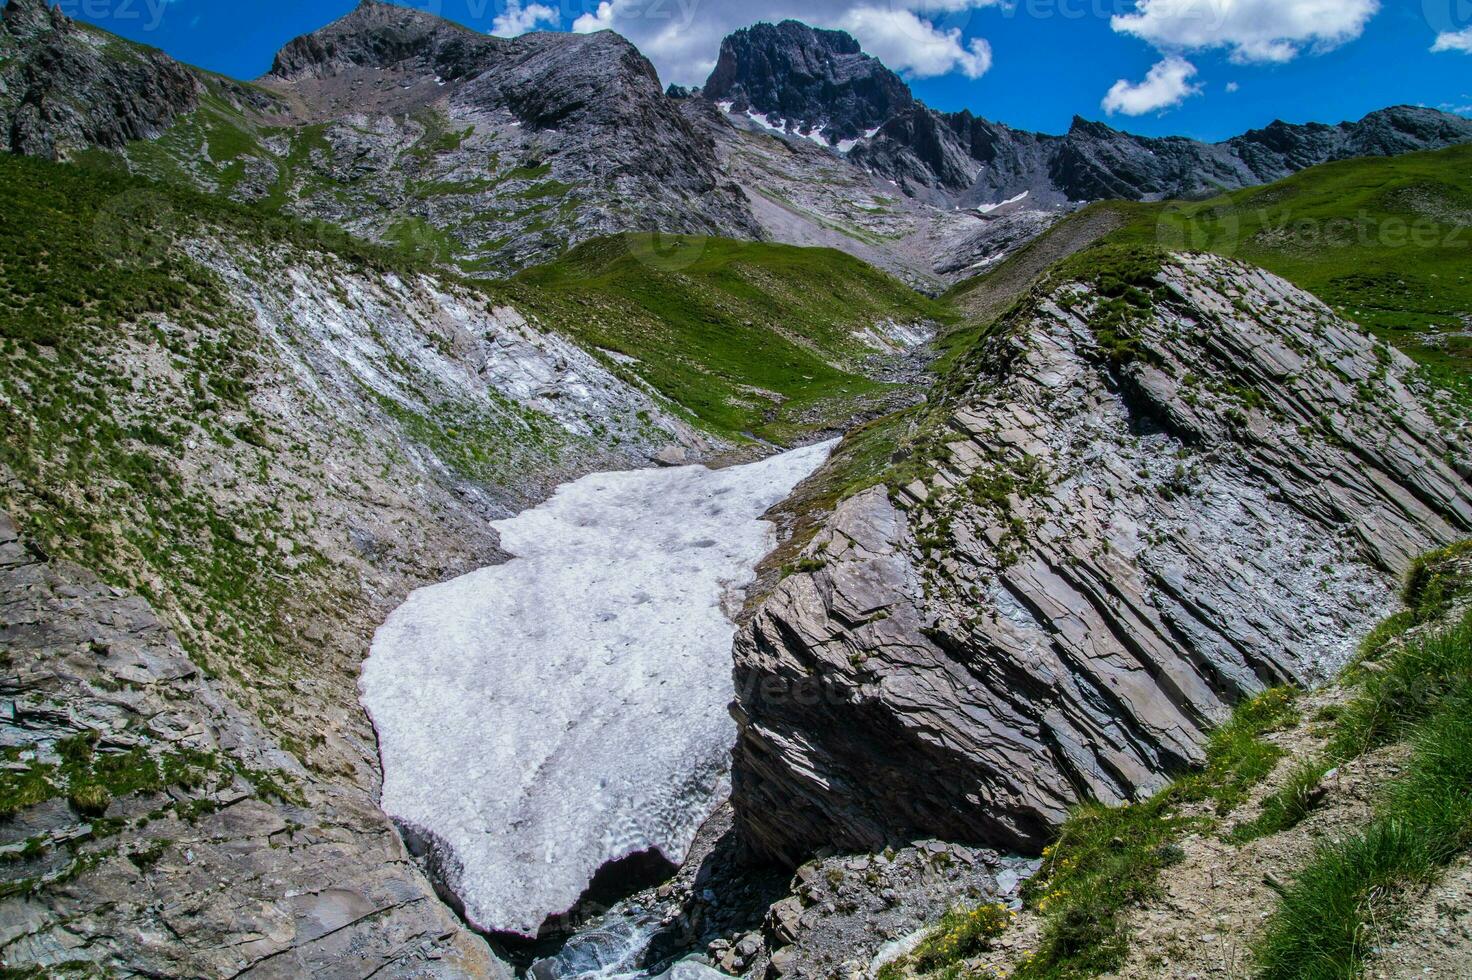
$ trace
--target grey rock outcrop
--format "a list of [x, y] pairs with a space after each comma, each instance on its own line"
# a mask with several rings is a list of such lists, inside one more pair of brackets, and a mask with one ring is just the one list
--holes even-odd
[[[7, 776], [26, 775], [24, 799], [7, 798], [0, 822], [0, 961], [14, 968], [88, 964], [109, 974], [161, 976], [339, 976], [511, 977], [482, 940], [465, 929], [438, 899], [367, 792], [316, 780], [194, 663], [145, 599], [111, 586], [70, 563], [45, 560], [21, 539], [9, 517], [0, 511], [0, 744]], [[86, 796], [95, 779], [118, 793]]]
[[783, 120], [793, 131], [821, 130], [829, 145], [860, 137], [911, 105], [914, 100], [906, 83], [876, 59], [861, 52], [858, 42], [844, 31], [818, 30], [791, 19], [775, 25], [762, 23], [737, 31], [723, 39], [717, 64], [700, 92], [711, 101], [730, 101], [736, 111], [754, 110], [765, 116]]
[[162, 53], [137, 46], [80, 26], [44, 0], [10, 0], [0, 17], [0, 125], [3, 129], [4, 150], [56, 159], [92, 145], [119, 150], [130, 140], [152, 138], [164, 132], [179, 116], [196, 108], [200, 87], [193, 73]]
[[1148, 283], [1105, 297], [1079, 282], [1041, 287], [970, 360], [965, 390], [947, 405], [947, 426], [927, 441], [916, 477], [890, 493], [877, 487], [844, 501], [804, 553], [803, 570], [782, 581], [736, 642], [737, 718], [734, 800], [740, 828], [759, 852], [795, 864], [821, 846], [864, 851], [918, 836], [1037, 849], [1070, 808], [1087, 797], [1113, 804], [1150, 794], [1179, 770], [1201, 761], [1204, 734], [1239, 699], [1272, 684], [1323, 677], [1345, 660], [1362, 634], [1394, 604], [1394, 579], [1416, 553], [1472, 531], [1472, 498], [1465, 433], [1450, 433], [1422, 401], [1413, 363], [1281, 280], [1223, 259], [1181, 255]]
[[790, 885], [790, 894], [770, 907], [759, 936], [750, 936], [716, 957], [723, 969], [760, 977], [763, 964], [771, 975], [805, 980], [822, 978], [874, 976], [876, 964], [883, 965], [919, 939], [923, 929], [957, 906], [990, 903], [1019, 906], [1018, 884], [1034, 871], [1037, 863], [961, 845], [929, 840], [875, 854], [833, 856], [812, 860], [797, 869]]

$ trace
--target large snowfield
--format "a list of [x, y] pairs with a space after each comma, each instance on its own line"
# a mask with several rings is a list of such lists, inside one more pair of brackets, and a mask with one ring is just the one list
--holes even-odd
[[568, 910], [602, 864], [654, 847], [676, 864], [683, 859], [698, 828], [724, 797], [735, 728], [726, 708], [733, 697], [731, 651], [735, 627], [723, 609], [751, 581], [756, 563], [775, 545], [775, 528], [759, 517], [827, 459], [830, 443], [723, 470], [690, 467], [597, 474], [563, 486], [547, 503], [495, 525], [513, 561], [415, 592], [379, 629], [361, 677], [361, 695], [377, 730], [384, 769], [383, 807], [390, 816], [434, 835], [454, 855], [448, 881], [479, 928], [533, 935], [547, 916]]

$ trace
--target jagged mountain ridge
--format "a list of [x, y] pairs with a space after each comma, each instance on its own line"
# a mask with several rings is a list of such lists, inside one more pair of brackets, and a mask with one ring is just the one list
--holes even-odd
[[820, 31], [791, 20], [776, 26], [761, 24], [726, 37], [719, 61], [701, 92], [712, 101], [729, 101], [736, 112], [752, 111], [783, 123], [787, 129], [836, 145], [878, 127], [871, 139], [860, 139], [847, 155], [853, 163], [901, 186], [909, 194], [949, 205], [992, 204], [1027, 193], [1033, 206], [1056, 207], [1109, 198], [1144, 200], [1195, 196], [1273, 181], [1313, 165], [1354, 156], [1395, 154], [1472, 141], [1472, 121], [1435, 110], [1403, 105], [1380, 111], [1354, 123], [1293, 125], [1281, 121], [1214, 145], [1177, 137], [1159, 139], [1135, 136], [1077, 116], [1063, 136], [1027, 132], [974, 116], [969, 110], [943, 114], [916, 100], [905, 83], [875, 59], [862, 53], [855, 39], [840, 31]]
[[509, 40], [485, 35], [417, 10], [368, 0], [332, 25], [288, 43], [259, 85], [240, 84], [181, 65], [164, 55], [71, 21], [41, 0], [10, 0], [0, 43], [18, 54], [1, 65], [0, 119], [16, 152], [66, 159], [95, 146], [119, 153], [131, 171], [273, 205], [299, 216], [330, 220], [365, 238], [396, 243], [477, 272], [503, 276], [589, 238], [637, 229], [757, 239], [762, 235], [744, 199], [720, 172], [709, 140], [690, 127], [660, 88], [654, 69], [632, 45], [616, 34], [532, 34]]
[[856, 164], [892, 178], [916, 195], [950, 194], [966, 205], [994, 203], [1026, 193], [1032, 205], [1060, 207], [1102, 199], [1153, 200], [1205, 197], [1223, 191], [1274, 182], [1311, 166], [1359, 156], [1390, 155], [1472, 142], [1472, 120], [1427, 108], [1400, 105], [1372, 113], [1356, 123], [1295, 125], [1281, 122], [1211, 145], [1180, 137], [1144, 138], [1076, 117], [1066, 135], [1054, 136], [1020, 131], [963, 113], [943, 114], [919, 105], [883, 126], [873, 140], [860, 143], [849, 156]]

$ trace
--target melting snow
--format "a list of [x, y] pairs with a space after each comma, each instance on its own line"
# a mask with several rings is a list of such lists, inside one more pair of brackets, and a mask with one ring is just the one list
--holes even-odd
[[[825, 148], [830, 148], [829, 139], [825, 136], [826, 126], [809, 127], [806, 131], [802, 131], [797, 124], [779, 117], [775, 123], [771, 121], [770, 115], [761, 113], [756, 109], [748, 107], [744, 113], [745, 117], [754, 124], [771, 132], [783, 135], [794, 136], [811, 141]], [[719, 109], [729, 114], [735, 114], [733, 101], [717, 102]], [[840, 141], [840, 152], [848, 152], [841, 147], [846, 142], [851, 149], [854, 141]]]
[[730, 652], [735, 628], [722, 606], [751, 580], [756, 563], [774, 545], [775, 529], [758, 518], [828, 457], [830, 443], [723, 470], [694, 467], [597, 474], [559, 488], [551, 501], [495, 525], [512, 560], [415, 593], [379, 629], [360, 681], [362, 697], [377, 729], [384, 768], [383, 807], [392, 817], [432, 833], [453, 855], [448, 880], [477, 927], [533, 935], [546, 917], [569, 909], [601, 864], [653, 847], [677, 863], [724, 793], [735, 728], [726, 708], [733, 696]]
[[1029, 192], [1025, 190], [1021, 194], [1003, 201], [992, 204], [978, 205], [975, 210], [981, 214], [989, 214], [1001, 208], [1011, 204], [1017, 203], [1025, 199], [1029, 196]]
[[848, 154], [857, 144], [861, 140], [870, 140], [879, 132], [881, 127], [877, 126], [864, 132], [860, 139], [848, 139], [840, 140], [836, 146], [837, 150], [842, 154]]

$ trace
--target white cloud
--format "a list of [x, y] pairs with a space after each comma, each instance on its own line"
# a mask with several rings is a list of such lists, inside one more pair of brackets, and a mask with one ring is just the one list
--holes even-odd
[[1240, 90], [1240, 86], [1238, 82], [1234, 81], [1230, 81], [1224, 86], [1227, 93], [1235, 93]]
[[1167, 52], [1193, 51], [1227, 48], [1233, 61], [1239, 63], [1280, 63], [1292, 60], [1306, 49], [1326, 51], [1360, 37], [1370, 19], [1379, 11], [1379, 0], [1137, 0], [1134, 12], [1112, 16], [1111, 25], [1116, 32], [1134, 35]]
[[1136, 116], [1176, 106], [1187, 98], [1200, 92], [1202, 87], [1189, 81], [1198, 72], [1195, 66], [1179, 56], [1170, 56], [1153, 66], [1141, 83], [1132, 83], [1123, 79], [1116, 82], [1102, 101], [1102, 108], [1111, 115], [1119, 113]]
[[979, 78], [992, 67], [992, 49], [984, 38], [974, 38], [968, 43], [963, 42], [960, 28], [943, 29], [907, 10], [858, 7], [848, 12], [838, 25], [860, 40], [866, 52], [878, 58], [893, 70], [906, 72], [916, 77], [929, 77], [958, 72], [970, 78]]
[[958, 73], [975, 79], [991, 68], [992, 48], [984, 38], [966, 38], [964, 29], [973, 10], [1001, 5], [1005, 0], [723, 0], [602, 0], [595, 11], [576, 18], [571, 28], [582, 33], [611, 28], [631, 40], [655, 65], [663, 82], [690, 85], [702, 84], [715, 64], [721, 40], [731, 32], [760, 21], [799, 20], [815, 27], [847, 30], [868, 51], [894, 70], [914, 78]]
[[1456, 32], [1444, 32], [1438, 35], [1430, 51], [1437, 53], [1453, 51], [1472, 54], [1472, 26]]
[[502, 37], [514, 37], [535, 29], [541, 23], [555, 28], [561, 20], [556, 9], [541, 3], [522, 4], [521, 0], [508, 0], [505, 10], [495, 17], [490, 33]]

